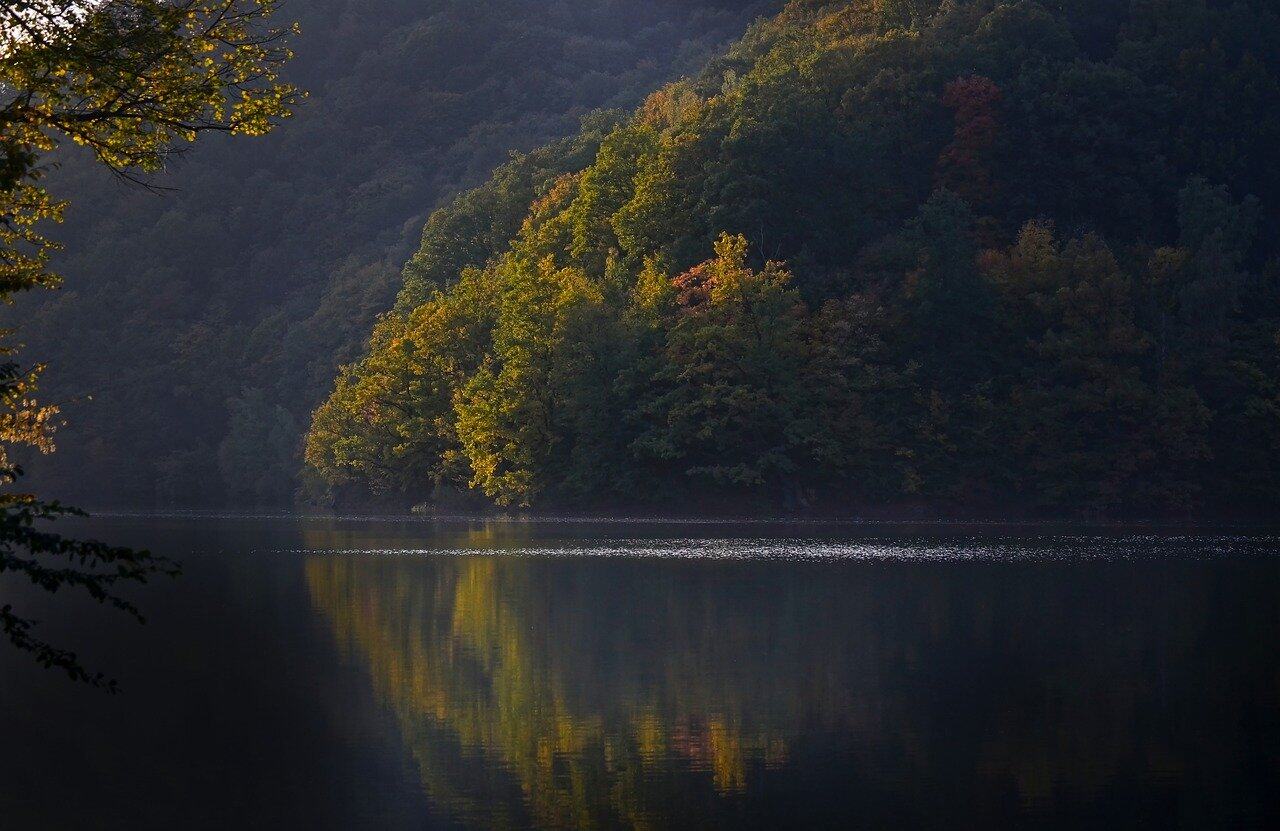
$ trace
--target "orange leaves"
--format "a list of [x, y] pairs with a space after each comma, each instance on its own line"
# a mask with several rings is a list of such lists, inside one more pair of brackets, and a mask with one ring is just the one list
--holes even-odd
[[943, 105], [954, 111], [955, 131], [953, 140], [938, 157], [936, 183], [961, 195], [973, 206], [981, 205], [993, 197], [992, 155], [999, 133], [999, 107], [1002, 97], [1000, 88], [990, 79], [980, 75], [955, 79], [946, 86], [941, 100]]

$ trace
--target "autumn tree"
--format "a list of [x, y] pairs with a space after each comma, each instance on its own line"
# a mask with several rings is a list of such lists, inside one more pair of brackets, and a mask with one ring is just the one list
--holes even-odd
[[686, 475], [705, 480], [714, 487], [764, 487], [778, 495], [794, 489], [801, 462], [802, 438], [794, 429], [806, 392], [801, 388], [805, 343], [803, 328], [806, 311], [789, 274], [781, 264], [771, 262], [758, 272], [746, 266], [747, 242], [745, 237], [723, 234], [715, 244], [716, 257], [673, 279], [680, 309], [665, 343], [666, 362], [659, 374], [663, 394], [648, 404], [653, 426], [635, 442], [639, 453], [670, 461], [671, 466]]
[[607, 414], [574, 412], [583, 406], [596, 410], [582, 398], [592, 391], [593, 368], [605, 355], [609, 322], [600, 287], [576, 267], [557, 268], [550, 258], [535, 261], [513, 256], [498, 267], [500, 286], [491, 353], [455, 398], [458, 438], [474, 475], [471, 483], [502, 505], [529, 505], [534, 497], [553, 488], [565, 473], [561, 459], [573, 453], [574, 425], [583, 417], [594, 415], [594, 424], [608, 424]]
[[305, 451], [306, 462], [331, 484], [338, 485], [357, 479], [380, 493], [402, 493], [425, 497], [438, 487], [465, 487], [472, 476], [456, 432], [455, 399], [481, 363], [493, 326], [492, 274], [474, 268], [464, 270], [458, 282], [405, 314], [391, 312], [379, 322], [370, 341], [368, 354], [357, 364], [345, 368], [334, 392], [314, 413]]
[[961, 195], [973, 206], [982, 205], [994, 197], [992, 166], [994, 162], [993, 153], [999, 129], [1000, 90], [991, 79], [979, 76], [955, 79], [945, 87], [941, 103], [954, 112], [955, 136], [939, 157], [937, 176], [939, 185]]

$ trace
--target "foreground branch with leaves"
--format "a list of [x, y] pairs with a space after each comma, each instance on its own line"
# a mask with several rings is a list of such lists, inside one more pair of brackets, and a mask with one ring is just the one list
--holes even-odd
[[[144, 583], [154, 575], [176, 577], [181, 571], [175, 562], [147, 551], [115, 546], [95, 540], [77, 540], [37, 528], [37, 524], [62, 518], [88, 516], [83, 511], [53, 502], [43, 502], [31, 495], [3, 494], [0, 498], [0, 573], [11, 572], [26, 577], [35, 585], [50, 592], [66, 589], [83, 592], [99, 603], [107, 604], [145, 623], [145, 618], [136, 605], [116, 592], [116, 586], [124, 582]], [[42, 667], [62, 669], [73, 679], [116, 692], [117, 681], [101, 672], [91, 672], [81, 664], [75, 652], [55, 646], [35, 636], [32, 630], [39, 621], [16, 614], [11, 604], [0, 607], [0, 630], [15, 647], [32, 652]], [[3, 474], [10, 483], [18, 471], [11, 469]]]
[[[293, 56], [284, 43], [294, 28], [273, 26], [274, 0], [105, 0], [8, 0], [0, 10], [0, 301], [11, 304], [14, 294], [35, 288], [56, 289], [62, 279], [49, 268], [49, 256], [58, 246], [38, 228], [43, 221], [60, 222], [68, 205], [40, 184], [50, 165], [47, 155], [67, 141], [91, 151], [95, 160], [126, 181], [152, 187], [142, 176], [162, 170], [170, 155], [205, 132], [262, 136], [288, 115], [303, 94], [279, 80], [278, 69]], [[44, 523], [83, 512], [29, 494], [0, 492], [0, 573], [24, 575], [44, 590], [74, 589], [142, 620], [139, 610], [116, 591], [120, 583], [140, 583], [155, 575], [177, 575], [177, 565], [163, 557], [93, 541], [80, 541], [39, 529]], [[13, 487], [23, 470], [10, 459], [9, 447], [24, 446], [51, 453], [58, 408], [40, 405], [34, 394], [42, 366], [25, 369], [11, 359], [13, 346], [0, 346], [0, 418], [0, 484]], [[33, 635], [34, 622], [5, 605], [0, 611], [0, 627], [14, 645], [33, 652], [40, 664], [65, 670], [72, 678], [115, 690], [115, 681], [83, 668], [74, 653], [51, 645]]]

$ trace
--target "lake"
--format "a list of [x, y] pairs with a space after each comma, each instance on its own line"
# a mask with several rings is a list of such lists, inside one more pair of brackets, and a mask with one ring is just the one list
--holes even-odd
[[87, 524], [93, 535], [171, 555], [183, 562], [184, 576], [129, 591], [150, 618], [145, 626], [94, 604], [47, 596], [0, 577], [0, 600], [45, 620], [39, 634], [120, 680], [116, 697], [75, 685], [5, 645], [0, 652], [0, 822], [3, 829], [122, 828], [996, 828], [1280, 828], [1280, 538], [1260, 533], [953, 525], [710, 523], [167, 517], [105, 517]]

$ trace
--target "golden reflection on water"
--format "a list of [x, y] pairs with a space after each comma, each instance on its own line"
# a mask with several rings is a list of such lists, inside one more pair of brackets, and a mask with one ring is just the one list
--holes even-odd
[[[1196, 783], [1219, 788], [1247, 734], [1240, 732], [1259, 660], [1246, 641], [1229, 641], [1239, 660], [1215, 659], [1233, 673], [1202, 677], [1206, 628], [1234, 615], [1266, 613], [1257, 603], [1218, 608], [1211, 584], [1199, 580], [1153, 581], [1145, 571], [1069, 571], [978, 569], [875, 568], [841, 571], [815, 566], [556, 559], [482, 555], [409, 556], [352, 553], [308, 556], [304, 569], [311, 599], [351, 657], [368, 666], [375, 690], [395, 716], [429, 797], [458, 820], [478, 828], [745, 827], [756, 808], [751, 799], [780, 775], [802, 808], [822, 799], [856, 812], [856, 801], [884, 793], [924, 815], [944, 814], [957, 804], [971, 819], [1008, 820], [1010, 813], [1086, 805], [1119, 782], [1157, 803], [1170, 782], [1181, 782], [1184, 811], [1215, 810], [1195, 803]], [[439, 545], [495, 550], [521, 544], [510, 527], [469, 529]], [[1240, 619], [1241, 628], [1267, 629], [1260, 621]], [[805, 792], [815, 774], [828, 779]]]
[[[732, 667], [757, 645], [750, 634], [728, 639], [708, 608], [672, 617], [663, 609], [610, 608], [607, 597], [585, 605], [578, 585], [562, 598], [550, 590], [546, 564], [515, 558], [463, 557], [438, 560], [351, 555], [311, 557], [305, 567], [312, 601], [330, 620], [340, 642], [368, 663], [376, 687], [397, 716], [418, 763], [428, 793], [460, 817], [484, 827], [534, 825], [565, 828], [660, 827], [667, 812], [732, 798], [748, 787], [749, 770], [779, 768], [789, 758], [786, 737], [795, 726], [778, 726], [777, 720], [791, 721], [816, 705], [828, 721], [840, 708], [834, 694], [801, 701], [801, 685], [784, 678], [754, 689], [724, 686], [744, 673]], [[706, 790], [700, 802], [672, 788]], [[809, 679], [821, 686], [821, 667], [809, 667]], [[583, 661], [605, 671], [584, 676]], [[620, 642], [609, 643], [611, 631], [624, 633]]]

